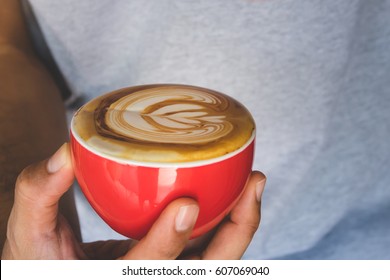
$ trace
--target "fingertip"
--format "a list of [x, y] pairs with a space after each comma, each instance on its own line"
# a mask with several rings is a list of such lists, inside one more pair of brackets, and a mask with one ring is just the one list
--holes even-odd
[[71, 162], [70, 157], [70, 151], [68, 143], [64, 143], [51, 157], [47, 162], [46, 167], [47, 171], [49, 174], [53, 174], [57, 172], [63, 167], [70, 163]]
[[196, 200], [189, 198], [180, 198], [171, 202], [164, 210], [155, 224], [162, 223], [170, 223], [173, 227], [174, 231], [178, 234], [190, 235], [198, 217], [199, 211], [199, 206]]
[[257, 202], [260, 203], [264, 189], [267, 178], [266, 177], [263, 172], [257, 171], [253, 171], [252, 174], [252, 182], [254, 183], [255, 187], [255, 194]]
[[196, 222], [199, 212], [199, 206], [196, 204], [188, 204], [190, 205], [185, 205], [180, 207], [176, 215], [175, 224], [175, 228], [177, 232], [185, 232], [191, 230], [194, 226]]
[[199, 209], [198, 203], [194, 200], [189, 198], [180, 198], [172, 202], [167, 206], [144, 238], [122, 258], [127, 259], [175, 259], [180, 255], [190, 237], [193, 228], [198, 217]]
[[74, 175], [72, 163], [70, 150], [70, 146], [68, 143], [64, 143], [46, 162], [46, 170], [49, 176], [48, 175], [49, 184], [54, 186], [53, 191], [57, 190], [60, 195], [67, 191], [72, 184], [74, 179]]

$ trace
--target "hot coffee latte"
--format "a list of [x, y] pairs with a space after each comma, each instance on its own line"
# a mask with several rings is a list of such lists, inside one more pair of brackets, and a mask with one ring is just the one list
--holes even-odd
[[235, 151], [243, 147], [254, 134], [255, 126], [253, 118], [244, 106], [229, 96], [207, 89], [192, 86], [180, 85], [146, 85], [121, 89], [96, 98], [79, 109], [72, 121], [72, 133], [89, 149], [117, 158], [141, 162], [169, 163], [176, 162], [189, 162], [209, 159], [219, 157]]

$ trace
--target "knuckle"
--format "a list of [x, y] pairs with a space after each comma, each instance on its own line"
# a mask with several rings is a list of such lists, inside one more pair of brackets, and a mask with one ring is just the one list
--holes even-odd
[[255, 234], [256, 233], [258, 229], [258, 225], [254, 224], [244, 224], [246, 225], [242, 225], [240, 231], [239, 229], [240, 234], [244, 239], [248, 239], [248, 240], [252, 239]]
[[163, 246], [157, 249], [157, 255], [162, 259], [175, 259], [180, 254], [180, 250], [177, 249], [176, 246]]
[[36, 194], [36, 190], [42, 183], [43, 179], [41, 173], [36, 171], [36, 166], [32, 165], [31, 165], [22, 170], [22, 171], [18, 176], [16, 180], [15, 189], [15, 195], [20, 196], [22, 196], [31, 200], [35, 197], [34, 194]]
[[18, 175], [16, 182], [16, 188], [19, 189], [26, 189], [24, 188], [28, 187], [30, 179], [28, 167], [24, 168], [26, 169], [21, 170], [23, 171]]
[[249, 237], [253, 237], [257, 231], [260, 225], [260, 219], [254, 219], [250, 221], [246, 221], [245, 223], [239, 224], [238, 225], [242, 234]]
[[247, 225], [247, 227], [249, 235], [253, 236], [257, 231], [259, 227], [259, 223], [251, 223]]

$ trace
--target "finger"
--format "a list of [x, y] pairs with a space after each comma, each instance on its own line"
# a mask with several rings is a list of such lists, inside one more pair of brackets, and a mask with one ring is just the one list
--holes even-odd
[[146, 236], [132, 249], [125, 255], [124, 254], [123, 259], [176, 259], [183, 250], [191, 234], [194, 225], [198, 216], [199, 208], [197, 204], [194, 200], [187, 198], [181, 198], [171, 203], [162, 213]]
[[68, 190], [72, 183], [74, 178], [72, 164], [70, 158], [70, 152], [68, 144], [64, 144], [50, 159], [30, 166], [23, 170], [17, 180], [15, 190], [15, 197], [14, 206], [11, 214], [12, 218], [17, 218], [18, 224], [30, 230], [41, 231], [53, 230], [56, 225], [58, 210], [58, 203], [61, 196]]
[[265, 175], [260, 172], [254, 171], [248, 181], [245, 191], [235, 207], [231, 211], [230, 216], [226, 221], [222, 223], [216, 234], [203, 254], [203, 259], [240, 259], [244, 253], [258, 228], [260, 221], [260, 212], [261, 198], [264, 188], [266, 180]]

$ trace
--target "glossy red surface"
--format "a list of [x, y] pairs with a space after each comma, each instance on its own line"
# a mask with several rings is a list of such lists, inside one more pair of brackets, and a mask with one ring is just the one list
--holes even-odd
[[240, 153], [234, 156], [218, 162], [202, 166], [192, 167], [144, 167], [135, 165], [119, 163], [95, 154], [80, 144], [71, 133], [71, 140], [72, 154], [76, 177], [82, 190], [89, 202], [102, 219], [116, 231], [130, 238], [141, 239], [146, 233], [168, 203], [179, 197], [191, 197], [198, 201], [200, 209], [199, 216], [193, 232], [192, 238], [202, 235], [218, 224], [231, 209], [242, 193], [247, 179], [251, 171], [254, 151], [254, 141]]

